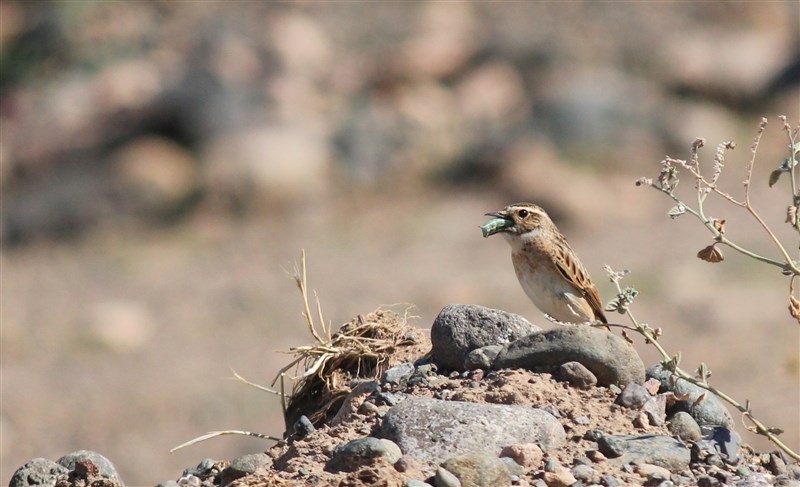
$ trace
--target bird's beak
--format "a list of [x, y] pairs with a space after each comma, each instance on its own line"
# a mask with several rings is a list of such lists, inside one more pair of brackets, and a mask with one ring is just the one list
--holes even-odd
[[482, 225], [481, 229], [484, 237], [488, 237], [497, 233], [503, 232], [508, 228], [514, 226], [514, 221], [502, 212], [493, 212], [485, 214], [493, 218]]

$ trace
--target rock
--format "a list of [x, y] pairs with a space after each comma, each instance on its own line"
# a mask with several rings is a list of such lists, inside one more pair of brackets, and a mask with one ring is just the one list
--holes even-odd
[[696, 441], [703, 437], [700, 427], [691, 415], [683, 411], [679, 411], [673, 415], [668, 425], [668, 428], [670, 432], [681, 440], [686, 441]]
[[737, 487], [769, 487], [773, 485], [773, 483], [768, 475], [761, 473], [753, 473], [748, 475], [734, 485]]
[[503, 447], [500, 454], [501, 457], [507, 457], [512, 459], [518, 464], [524, 467], [530, 468], [534, 468], [541, 464], [543, 453], [539, 446], [533, 443], [526, 443], [524, 444], [516, 444]]
[[144, 303], [131, 300], [112, 299], [99, 301], [87, 307], [90, 314], [86, 328], [91, 335], [92, 345], [101, 348], [121, 354], [134, 352], [143, 349], [155, 338], [157, 330], [157, 322], [151, 310]]
[[198, 477], [202, 476], [206, 476], [212, 473], [214, 469], [217, 462], [210, 458], [206, 458], [197, 465], [198, 466], [188, 468], [184, 470], [182, 476], [194, 476]]
[[402, 452], [399, 446], [390, 440], [371, 437], [365, 437], [353, 440], [342, 445], [336, 448], [330, 461], [330, 466], [335, 469], [346, 471], [352, 471], [363, 465], [371, 464], [378, 459], [382, 459], [391, 464], [396, 463], [402, 456]]
[[769, 458], [768, 468], [775, 476], [787, 474], [787, 467], [785, 462], [779, 454], [775, 453], [770, 453]]
[[122, 482], [113, 464], [104, 456], [92, 451], [84, 450], [79, 450], [66, 455], [57, 460], [57, 463], [71, 471], [75, 470], [77, 464], [87, 460], [93, 463], [98, 468], [98, 474], [102, 477]]
[[448, 471], [442, 467], [438, 467], [436, 472], [434, 480], [436, 487], [462, 487], [460, 480], [452, 473]]
[[156, 487], [179, 487], [180, 484], [177, 481], [173, 480], [167, 480], [169, 481], [162, 482], [158, 484], [156, 484]]
[[603, 475], [601, 478], [601, 483], [603, 486], [610, 487], [618, 487], [620, 484], [619, 480], [617, 480], [614, 476], [608, 475]]
[[392, 367], [385, 371], [381, 378], [381, 383], [402, 387], [406, 386], [409, 379], [415, 371], [413, 364], [409, 363], [405, 363]]
[[311, 421], [303, 414], [293, 425], [292, 429], [294, 433], [298, 438], [302, 438], [306, 436], [310, 433], [315, 431], [316, 429]]
[[644, 386], [634, 383], [630, 383], [625, 386], [623, 390], [616, 399], [615, 403], [624, 407], [632, 409], [640, 409], [648, 401], [652, 398], [647, 390]]
[[53, 461], [42, 458], [35, 458], [25, 464], [15, 471], [9, 483], [9, 487], [48, 486], [55, 486], [56, 482], [60, 476], [66, 477], [70, 471], [67, 468]]
[[404, 485], [404, 487], [432, 487], [427, 483], [422, 481], [411, 479], [413, 480], [408, 480]]
[[157, 217], [172, 216], [182, 210], [199, 189], [198, 163], [187, 149], [169, 140], [158, 137], [142, 137], [129, 142], [116, 151], [111, 157], [118, 175], [122, 200], [135, 212]]
[[526, 469], [521, 465], [516, 462], [516, 461], [509, 457], [502, 457], [501, 455], [500, 459], [504, 464], [509, 474], [509, 475], [518, 477], [524, 475]]
[[648, 481], [660, 481], [669, 480], [671, 475], [669, 470], [663, 467], [651, 464], [646, 463], [642, 463], [637, 466], [637, 472], [642, 476], [648, 479]]
[[586, 326], [574, 326], [553, 329], [543, 332], [534, 333], [506, 345], [492, 364], [494, 369], [511, 368], [526, 368], [531, 369], [542, 366], [556, 366], [573, 361], [578, 361], [596, 376], [598, 384], [606, 386], [612, 384], [643, 383], [645, 373], [643, 364], [635, 350], [622, 338], [606, 331]]
[[476, 120], [486, 120], [494, 126], [498, 125], [505, 126], [513, 121], [525, 116], [529, 107], [529, 102], [525, 95], [525, 83], [513, 65], [507, 62], [497, 61], [490, 61], [478, 67], [469, 70], [455, 88], [465, 118]]
[[799, 464], [795, 462], [786, 466], [787, 470], [787, 474], [791, 477], [790, 478], [797, 480], [800, 480], [800, 464]]
[[301, 198], [306, 199], [326, 192], [330, 181], [328, 171], [331, 158], [330, 147], [323, 135], [306, 126], [278, 124], [268, 124], [259, 127], [222, 134], [212, 139], [202, 153], [202, 166], [205, 183], [213, 200], [225, 204], [238, 205], [253, 202], [291, 201]]
[[721, 482], [716, 478], [709, 475], [702, 475], [697, 478], [697, 487], [716, 487], [721, 485]]
[[505, 345], [517, 339], [541, 330], [521, 316], [503, 311], [476, 305], [451, 304], [444, 307], [435, 320], [431, 329], [432, 350], [436, 363], [446, 368], [458, 370], [462, 370], [469, 353], [476, 349], [491, 345]]
[[474, 452], [482, 452], [497, 456], [504, 445], [520, 443], [537, 443], [544, 452], [558, 447], [565, 442], [566, 436], [562, 425], [550, 414], [538, 409], [513, 405], [482, 404], [439, 400], [425, 397], [410, 397], [388, 411], [381, 427], [381, 436], [393, 440], [413, 458], [429, 462], [440, 462], [453, 456]]
[[579, 362], [574, 361], [561, 364], [559, 371], [562, 379], [566, 380], [568, 382], [574, 387], [581, 389], [589, 389], [593, 387], [597, 384], [597, 379], [594, 374]]
[[605, 435], [598, 439], [599, 450], [608, 457], [619, 457], [626, 454], [625, 462], [641, 462], [648, 463], [663, 467], [677, 473], [688, 467], [691, 460], [691, 451], [682, 443], [670, 437], [655, 435], [632, 436], [628, 435]]
[[[647, 377], [658, 379], [661, 383], [661, 392], [670, 391], [680, 398], [688, 393], [688, 398], [684, 401], [678, 401], [666, 412], [671, 413], [677, 411], [686, 411], [695, 419], [700, 426], [713, 425], [732, 427], [734, 423], [730, 414], [723, 404], [714, 394], [684, 380], [676, 377], [672, 380], [673, 375], [659, 364], [648, 368]], [[695, 403], [702, 394], [706, 394], [705, 400]]]
[[587, 465], [576, 465], [571, 470], [572, 475], [578, 480], [583, 481], [587, 483], [593, 478], [596, 472], [593, 468]]
[[404, 393], [400, 393], [378, 392], [375, 397], [376, 404], [381, 405], [386, 405], [392, 407], [398, 404], [410, 396]]
[[604, 454], [597, 450], [592, 450], [587, 453], [588, 458], [594, 463], [599, 463], [604, 461], [608, 459], [607, 458]]
[[570, 471], [570, 470], [563, 466], [559, 466], [552, 472], [544, 472], [543, 479], [548, 487], [569, 487], [578, 481]]
[[478, 369], [487, 370], [491, 370], [493, 361], [497, 356], [499, 352], [503, 349], [503, 345], [490, 345], [470, 351], [467, 356], [464, 363], [464, 368], [468, 370], [474, 370]]
[[453, 457], [444, 462], [443, 467], [459, 479], [463, 487], [480, 487], [485, 485], [498, 486], [498, 487], [511, 485], [510, 475], [505, 465], [505, 463], [495, 456], [482, 453], [471, 453]]
[[800, 481], [792, 479], [786, 474], [783, 474], [775, 477], [775, 487], [800, 487]]
[[258, 473], [264, 473], [272, 467], [273, 463], [272, 458], [265, 453], [255, 453], [238, 457], [232, 461], [230, 465], [220, 473], [221, 485], [225, 485], [247, 475]]
[[561, 467], [560, 463], [556, 460], [554, 459], [550, 459], [545, 463], [544, 470], [544, 471], [549, 472], [555, 472], [556, 470], [557, 469]]
[[[180, 478], [176, 483], [181, 487], [201, 487], [202, 482], [199, 477], [191, 474], [190, 475], [186, 475]], [[205, 487], [207, 486], [202, 486]]]
[[414, 33], [402, 46], [400, 58], [403, 73], [407, 73], [413, 78], [444, 78], [457, 75], [460, 70], [466, 70], [466, 65], [480, 50], [481, 26], [475, 7], [469, 3], [447, 5], [434, 2], [430, 4], [423, 4], [418, 14], [419, 21], [414, 28]]
[[666, 395], [660, 394], [655, 397], [651, 397], [644, 405], [642, 409], [647, 416], [651, 425], [658, 426], [663, 426], [666, 419]]

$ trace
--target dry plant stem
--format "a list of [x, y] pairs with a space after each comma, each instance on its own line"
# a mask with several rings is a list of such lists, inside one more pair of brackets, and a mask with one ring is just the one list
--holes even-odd
[[787, 269], [787, 264], [755, 253], [738, 245], [722, 234], [714, 227], [713, 220], [705, 216], [701, 202], [697, 210], [686, 205], [667, 188], [653, 186], [658, 190], [663, 192], [678, 204], [684, 205], [686, 211], [696, 217], [713, 235], [715, 240], [743, 254], [760, 261], [783, 269]]
[[225, 430], [223, 431], [216, 431], [210, 432], [188, 441], [169, 450], [172, 453], [178, 450], [192, 445], [215, 437], [226, 435], [239, 435], [248, 436], [276, 441], [280, 441], [283, 439], [259, 433], [237, 430]]
[[[766, 426], [754, 417], [749, 408], [749, 404], [745, 406], [717, 388], [710, 385], [705, 378], [701, 381], [689, 374], [678, 366], [673, 356], [668, 353], [645, 325], [641, 324], [634, 316], [629, 307], [626, 307], [625, 312], [634, 325], [633, 327], [625, 325], [608, 325], [624, 328], [638, 333], [657, 349], [664, 359], [673, 363], [670, 368], [673, 373], [679, 377], [714, 394], [730, 404], [742, 413], [743, 417], [751, 422], [752, 426], [745, 426], [748, 430], [764, 436], [795, 460], [800, 461], [800, 455], [785, 444], [773, 433], [773, 429]], [[613, 280], [619, 294], [623, 292], [618, 279]]]
[[[790, 257], [785, 247], [768, 225], [750, 203], [750, 190], [757, 151], [765, 128], [767, 123], [767, 119], [762, 119], [756, 136], [751, 147], [751, 158], [748, 163], [744, 183], [745, 190], [744, 201], [740, 201], [718, 188], [717, 180], [722, 168], [716, 170], [712, 181], [707, 180], [700, 171], [699, 159], [696, 152], [703, 144], [702, 139], [698, 139], [692, 147], [692, 158], [689, 164], [684, 161], [676, 161], [695, 177], [697, 193], [697, 211], [681, 201], [674, 193], [672, 188], [661, 186], [654, 186], [686, 209], [690, 213], [697, 217], [712, 234], [717, 241], [747, 256], [791, 272], [796, 275], [800, 275], [800, 269]], [[765, 231], [783, 256], [784, 262], [779, 261], [757, 254], [734, 243], [715, 227], [712, 219], [707, 217], [704, 212], [704, 203], [706, 198], [711, 191], [735, 205], [748, 211]], [[797, 197], [794, 175], [794, 166], [791, 167], [793, 199]], [[791, 130], [788, 131], [791, 144], [793, 139]], [[792, 149], [792, 157], [795, 155]]]

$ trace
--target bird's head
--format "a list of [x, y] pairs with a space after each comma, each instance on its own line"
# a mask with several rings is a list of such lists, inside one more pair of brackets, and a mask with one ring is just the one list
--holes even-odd
[[495, 234], [500, 233], [509, 238], [519, 237], [536, 238], [543, 226], [552, 225], [550, 218], [542, 208], [537, 205], [530, 203], [517, 203], [508, 206], [497, 212], [486, 213], [486, 216], [494, 217], [481, 226], [482, 232], [484, 237], [488, 237]]

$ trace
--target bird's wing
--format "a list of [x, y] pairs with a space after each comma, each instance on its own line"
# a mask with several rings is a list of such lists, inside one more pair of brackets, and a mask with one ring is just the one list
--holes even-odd
[[556, 246], [556, 251], [552, 254], [554, 263], [564, 279], [577, 289], [586, 300], [594, 312], [595, 318], [604, 323], [608, 323], [604, 314], [600, 296], [583, 264], [580, 262], [563, 236], [559, 235], [559, 245]]

